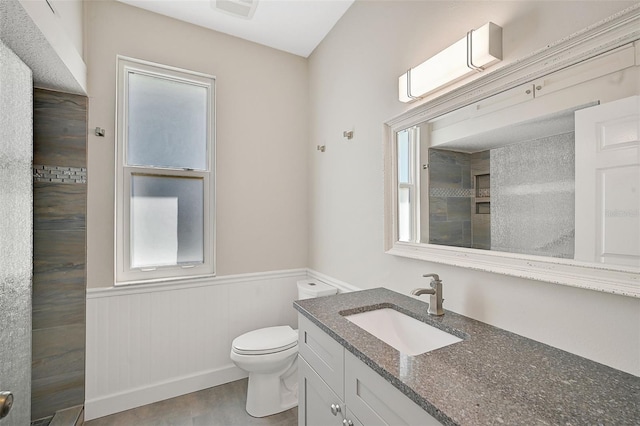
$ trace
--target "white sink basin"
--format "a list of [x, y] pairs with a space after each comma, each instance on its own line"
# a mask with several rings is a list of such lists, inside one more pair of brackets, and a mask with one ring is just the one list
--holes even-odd
[[403, 354], [414, 356], [462, 341], [458, 337], [390, 308], [384, 308], [345, 316], [346, 319], [393, 347]]

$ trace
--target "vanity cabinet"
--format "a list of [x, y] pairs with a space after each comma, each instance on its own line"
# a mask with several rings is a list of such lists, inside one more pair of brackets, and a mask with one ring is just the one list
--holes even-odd
[[320, 426], [341, 425], [346, 426], [418, 425], [428, 426], [441, 424], [392, 385], [329, 336], [304, 316], [299, 315], [299, 406], [298, 410], [299, 426]]
[[299, 315], [299, 385], [299, 405], [298, 412], [299, 426], [362, 425], [347, 410], [344, 391], [344, 350], [342, 346], [304, 316]]
[[329, 387], [324, 381], [309, 365], [302, 356], [299, 359], [299, 401], [298, 418], [299, 426], [361, 426], [362, 424], [347, 408], [343, 399], [338, 397]]

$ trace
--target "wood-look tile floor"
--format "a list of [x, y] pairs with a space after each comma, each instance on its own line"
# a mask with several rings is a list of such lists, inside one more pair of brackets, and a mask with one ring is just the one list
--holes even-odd
[[85, 422], [84, 426], [221, 426], [297, 426], [297, 407], [278, 414], [262, 418], [254, 418], [247, 414], [245, 410], [247, 379], [243, 379], [223, 385], [207, 389], [101, 418]]

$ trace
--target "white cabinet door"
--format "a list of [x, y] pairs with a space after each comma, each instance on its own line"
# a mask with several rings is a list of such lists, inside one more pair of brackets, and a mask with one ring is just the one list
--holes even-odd
[[334, 425], [339, 426], [343, 426], [343, 414], [345, 410], [344, 403], [328, 386], [303, 358], [299, 357], [298, 363], [299, 367], [299, 391], [298, 422], [299, 426], [330, 426]]
[[365, 426], [400, 426], [404, 425], [437, 426], [442, 424], [434, 418], [365, 364], [350, 353], [345, 351], [345, 401], [351, 413]]
[[575, 259], [583, 261], [640, 267], [640, 175], [640, 95], [626, 98], [576, 112], [576, 170], [575, 174], [576, 212]]

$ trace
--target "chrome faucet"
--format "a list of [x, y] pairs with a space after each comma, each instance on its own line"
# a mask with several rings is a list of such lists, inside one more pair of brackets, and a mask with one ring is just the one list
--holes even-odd
[[423, 277], [431, 277], [430, 288], [417, 288], [411, 291], [411, 295], [419, 296], [423, 294], [430, 294], [430, 300], [427, 314], [439, 316], [444, 315], [442, 291], [442, 282], [437, 274], [431, 273], [429, 274], [424, 274]]

